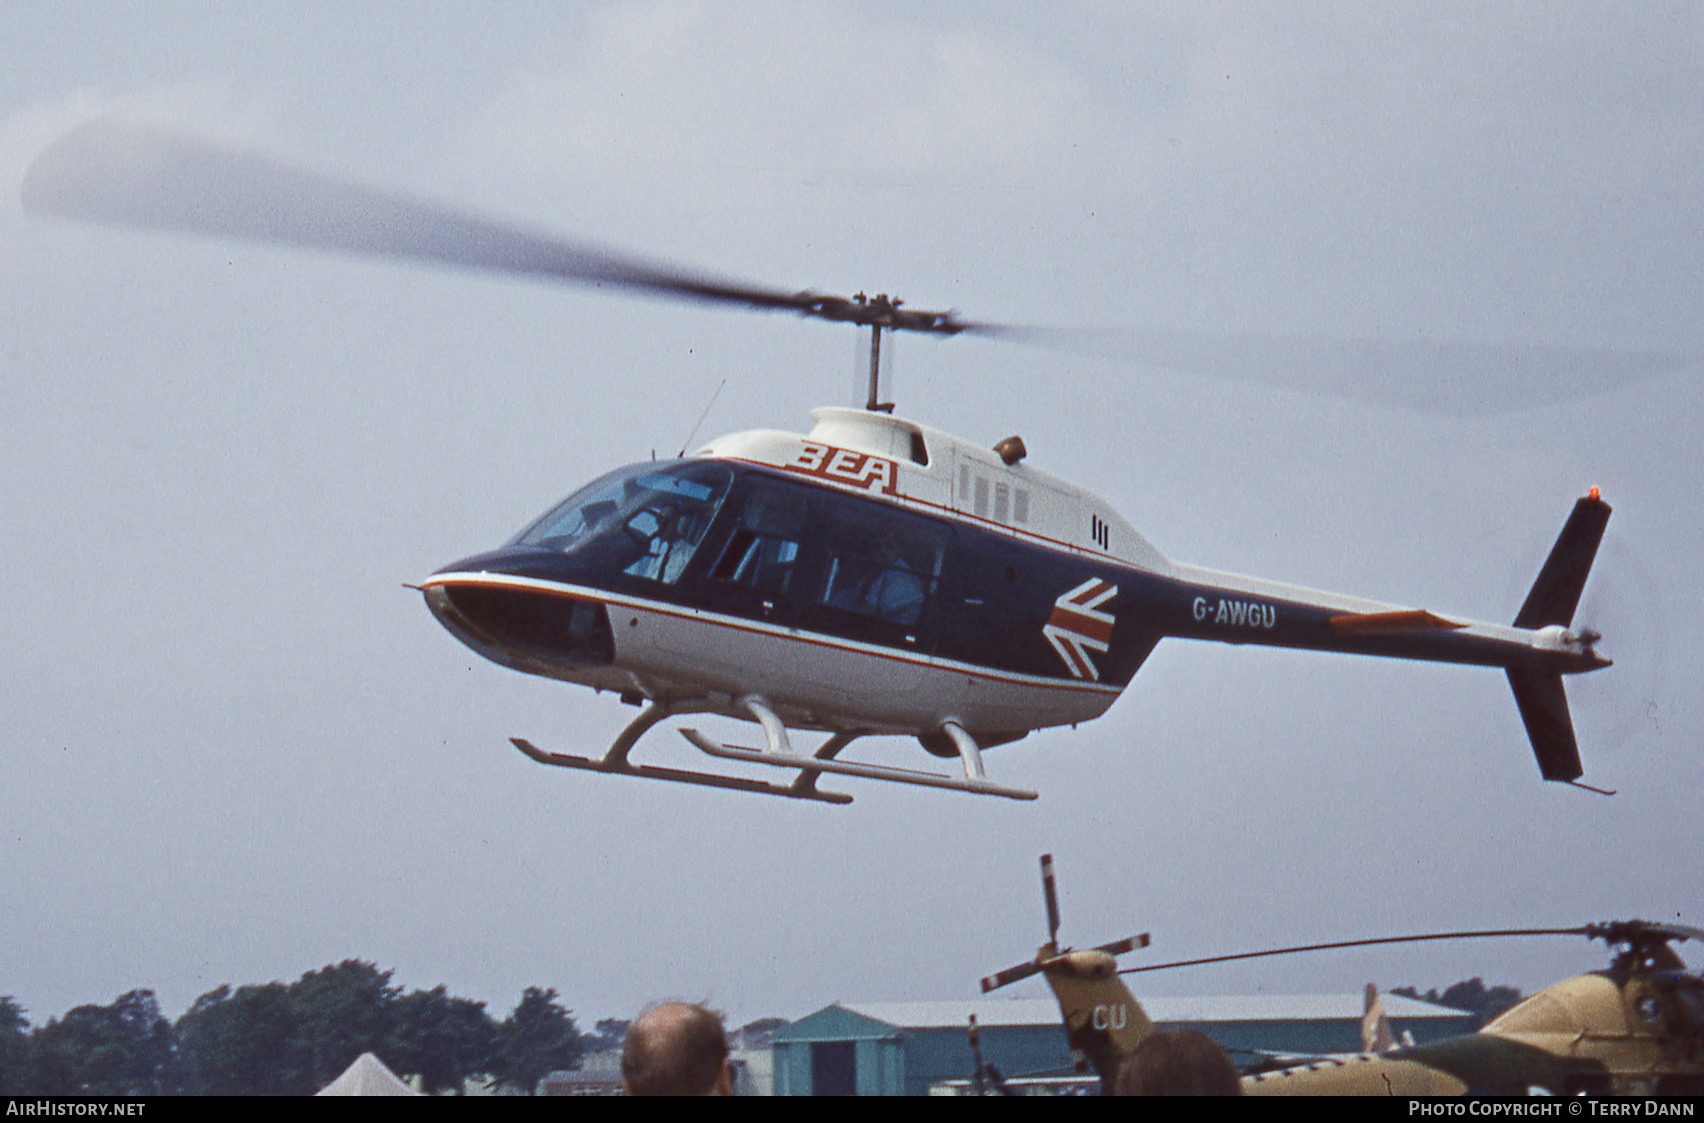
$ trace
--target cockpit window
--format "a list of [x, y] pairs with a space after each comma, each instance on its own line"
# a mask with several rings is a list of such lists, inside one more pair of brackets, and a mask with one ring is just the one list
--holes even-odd
[[703, 463], [643, 464], [613, 473], [581, 489], [516, 537], [512, 544], [545, 546], [568, 553], [595, 552], [626, 574], [672, 584], [679, 580], [726, 495], [733, 474], [725, 465]]
[[1685, 985], [1676, 987], [1673, 993], [1676, 1000], [1676, 1008], [1688, 1032], [1695, 1034], [1704, 1033], [1704, 993], [1695, 982], [1690, 981]]

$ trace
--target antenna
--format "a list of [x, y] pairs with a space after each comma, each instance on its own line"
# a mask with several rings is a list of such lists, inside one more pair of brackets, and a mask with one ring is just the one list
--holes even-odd
[[684, 442], [677, 456], [684, 456], [686, 450], [720, 393], [726, 382], [726, 377], [720, 383]]

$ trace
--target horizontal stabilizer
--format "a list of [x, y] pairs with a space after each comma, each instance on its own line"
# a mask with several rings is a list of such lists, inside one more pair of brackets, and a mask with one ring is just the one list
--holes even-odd
[[1610, 506], [1598, 497], [1594, 487], [1593, 494], [1578, 500], [1514, 623], [1514, 627], [1534, 629], [1555, 625], [1568, 626], [1572, 619], [1611, 512]]
[[1542, 773], [1546, 780], [1573, 782], [1583, 773], [1561, 675], [1530, 670], [1509, 668], [1507, 674]]

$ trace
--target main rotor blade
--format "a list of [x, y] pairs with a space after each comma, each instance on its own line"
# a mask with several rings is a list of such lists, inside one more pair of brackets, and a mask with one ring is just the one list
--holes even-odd
[[509, 225], [402, 195], [360, 186], [243, 152], [112, 119], [99, 119], [72, 131], [45, 150], [30, 167], [23, 184], [23, 202], [29, 210], [65, 218], [410, 260], [560, 281], [615, 286], [642, 294], [768, 310], [790, 311], [840, 321], [951, 334], [960, 329], [950, 315], [897, 309], [893, 303], [788, 291], [719, 277]]
[[1384, 340], [1151, 330], [1062, 329], [966, 323], [961, 330], [992, 339], [1195, 374], [1292, 389], [1430, 413], [1462, 417], [1485, 416], [1526, 410], [1612, 391], [1704, 362], [1704, 354], [1648, 350], [1613, 350], [1555, 346], [1428, 340]]
[[48, 147], [33, 163], [23, 182], [23, 202], [30, 211], [85, 221], [235, 238], [623, 289], [639, 294], [759, 310], [788, 311], [833, 321], [946, 335], [961, 333], [1197, 374], [1261, 383], [1456, 416], [1474, 416], [1522, 410], [1595, 394], [1694, 365], [1700, 356], [1677, 353], [1427, 341], [1354, 340], [1216, 333], [1043, 328], [965, 321], [948, 312], [915, 311], [883, 298], [841, 297], [754, 284], [483, 218], [464, 211], [354, 184], [247, 153], [106, 117], [83, 125]]
[[1119, 974], [1127, 974], [1315, 951], [1401, 943], [1500, 937], [1554, 935], [1569, 935], [1592, 936], [1593, 932], [1588, 928], [1539, 928], [1448, 932], [1346, 941], [1272, 949], [1119, 969]]

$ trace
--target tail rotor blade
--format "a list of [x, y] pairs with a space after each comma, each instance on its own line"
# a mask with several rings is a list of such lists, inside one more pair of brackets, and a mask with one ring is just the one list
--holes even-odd
[[1060, 920], [1052, 858], [1051, 854], [1044, 854], [1040, 860], [1049, 927], [1049, 945], [1057, 946], [1057, 931], [1060, 925]]
[[1150, 937], [1148, 933], [1142, 933], [1122, 940], [1100, 945], [1094, 949], [1116, 957], [1139, 948], [1147, 947], [1150, 943]]
[[1042, 969], [1040, 964], [1032, 962], [1015, 966], [991, 976], [983, 978], [980, 982], [981, 990], [986, 993], [1036, 974]]

